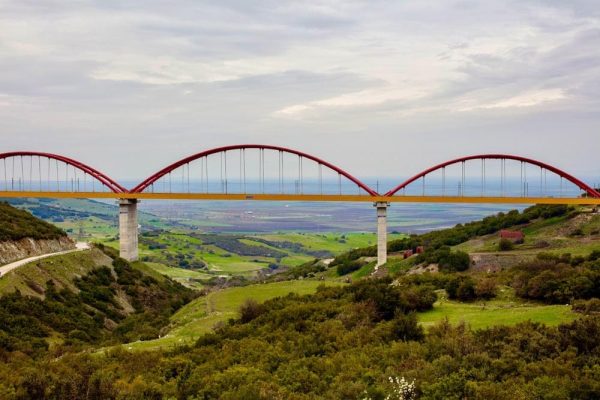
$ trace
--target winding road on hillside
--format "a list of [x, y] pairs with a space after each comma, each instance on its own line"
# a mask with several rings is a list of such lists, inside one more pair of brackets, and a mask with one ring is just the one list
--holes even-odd
[[4, 276], [8, 272], [12, 270], [27, 264], [31, 262], [50, 257], [58, 255], [62, 255], [75, 252], [82, 251], [90, 249], [90, 245], [85, 242], [77, 242], [75, 249], [58, 252], [45, 254], [31, 257], [10, 263], [0, 267], [0, 277]]

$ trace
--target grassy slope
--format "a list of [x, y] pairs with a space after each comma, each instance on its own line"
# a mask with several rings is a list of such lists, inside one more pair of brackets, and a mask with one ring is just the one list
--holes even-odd
[[12, 292], [18, 289], [22, 294], [42, 297], [48, 280], [53, 280], [58, 288], [66, 287], [76, 292], [73, 282], [74, 277], [79, 277], [85, 275], [92, 270], [101, 266], [110, 266], [113, 260], [97, 249], [93, 249], [89, 251], [85, 251], [50, 257], [27, 264], [9, 272], [0, 278], [0, 295]]
[[147, 262], [142, 264], [147, 269], [152, 271], [159, 276], [167, 276], [185, 286], [195, 289], [202, 289], [203, 285], [197, 280], [205, 280], [210, 278], [211, 276], [202, 272], [175, 267], [170, 267], [164, 264]]
[[[535, 254], [541, 252], [546, 252], [558, 254], [569, 253], [573, 255], [588, 255], [591, 251], [600, 249], [600, 235], [596, 232], [600, 231], [600, 214], [582, 214], [570, 220], [563, 216], [537, 221], [530, 224], [522, 229], [525, 236], [525, 242], [509, 252], [503, 252], [503, 254]], [[457, 249], [471, 253], [476, 252], [487, 252], [492, 253], [497, 252], [498, 234], [493, 234], [474, 239], [454, 247]], [[568, 234], [579, 228], [585, 234], [581, 237], [573, 237]], [[545, 242], [548, 247], [536, 247], [541, 242]]]
[[513, 305], [501, 302], [490, 302], [469, 304], [450, 301], [436, 302], [433, 310], [419, 315], [419, 320], [425, 327], [433, 325], [443, 319], [448, 318], [449, 322], [453, 324], [464, 322], [468, 324], [474, 329], [479, 329], [497, 325], [512, 325], [529, 320], [544, 323], [551, 326], [572, 321], [577, 318], [577, 314], [573, 313], [568, 305]]
[[337, 282], [309, 280], [298, 280], [296, 281], [289, 281], [229, 288], [224, 290], [213, 292], [188, 304], [171, 317], [173, 328], [168, 335], [156, 340], [131, 343], [125, 346], [129, 349], [142, 350], [162, 348], [191, 342], [200, 336], [211, 331], [216, 323], [236, 317], [240, 306], [246, 299], [253, 299], [260, 302], [273, 298], [286, 295], [291, 292], [301, 294], [314, 293], [319, 285], [323, 284], [332, 285], [341, 284]]
[[[525, 242], [511, 251], [497, 252], [498, 240], [498, 234], [489, 235], [471, 240], [454, 248], [471, 253], [487, 253], [505, 256], [515, 255], [517, 260], [521, 257], [532, 257], [541, 252], [547, 252], [557, 254], [570, 253], [574, 255], [588, 255], [591, 251], [600, 249], [600, 237], [597, 233], [600, 228], [600, 214], [582, 214], [572, 219], [564, 217], [556, 217], [544, 220], [535, 221], [522, 229], [525, 235]], [[476, 329], [499, 324], [513, 325], [528, 320], [554, 325], [574, 320], [578, 316], [566, 305], [542, 305], [531, 302], [527, 303], [514, 297], [510, 288], [504, 288], [504, 292], [497, 299], [487, 302], [479, 302], [470, 304], [451, 301], [444, 299], [436, 303], [433, 310], [420, 315], [419, 319], [426, 327], [444, 318], [448, 318], [451, 323], [466, 322]], [[568, 234], [579, 228], [585, 234], [581, 237], [573, 237]], [[545, 242], [548, 247], [536, 247], [541, 242]]]
[[[190, 303], [177, 312], [171, 319], [173, 327], [167, 335], [157, 340], [131, 343], [124, 346], [131, 350], [148, 350], [185, 344], [195, 340], [205, 333], [211, 332], [216, 323], [237, 317], [238, 308], [246, 299], [251, 298], [260, 302], [292, 292], [303, 294], [313, 293], [320, 284], [342, 284], [334, 281], [300, 280], [302, 281], [290, 281], [231, 288], [211, 293]], [[518, 300], [509, 288], [503, 288], [502, 293], [498, 298], [487, 302], [464, 303], [446, 300], [443, 291], [439, 291], [440, 300], [435, 303], [433, 310], [418, 314], [419, 321], [426, 328], [445, 318], [453, 324], [464, 322], [478, 329], [500, 324], [513, 325], [528, 320], [554, 325], [571, 321], [577, 318], [577, 314], [571, 312], [570, 307], [563, 305], [544, 305]]]
[[[235, 317], [240, 304], [248, 297], [260, 301], [294, 292], [302, 294], [313, 292], [323, 281], [303, 280], [234, 288], [212, 293], [189, 304], [171, 318], [174, 327], [168, 335], [158, 340], [129, 344], [130, 348], [143, 349], [170, 346], [190, 341], [211, 330], [215, 323]], [[464, 320], [476, 329], [500, 323], [510, 325], [529, 319], [553, 325], [574, 319], [575, 315], [565, 306], [547, 306], [520, 302], [508, 293], [490, 302], [469, 304], [454, 302], [443, 299], [436, 304], [434, 310], [419, 315], [420, 322], [425, 326], [447, 317], [453, 324]], [[84, 253], [74, 255], [53, 257], [21, 268], [0, 280], [0, 293], [8, 288], [18, 288], [27, 294], [36, 294], [27, 280], [31, 280], [43, 286], [49, 275], [68, 285], [73, 276], [84, 274], [94, 265]], [[532, 252], [531, 243], [540, 240], [550, 241], [550, 248], [541, 250], [561, 253], [569, 251], [574, 254], [589, 253], [590, 249], [599, 249], [599, 242], [588, 235], [600, 226], [600, 216], [594, 216], [582, 224], [582, 230], [589, 236], [585, 238], [572, 238], [562, 234], [563, 226], [568, 222], [561, 218], [533, 223], [525, 229], [526, 243], [513, 252]], [[285, 240], [299, 243], [311, 250], [329, 250], [336, 253], [353, 248], [374, 244], [374, 236], [370, 234], [346, 234], [346, 243], [340, 243], [338, 234], [306, 234], [284, 233], [272, 235], [258, 235], [267, 240]], [[211, 247], [215, 254], [203, 254], [205, 260], [217, 267], [213, 270], [237, 274], [250, 272], [261, 265], [236, 255], [224, 258], [225, 250]], [[196, 278], [207, 275], [199, 272], [167, 267], [161, 264], [140, 265], [136, 268], [143, 268], [154, 276], [157, 272], [183, 279]], [[497, 240], [496, 234], [470, 241], [456, 247], [470, 251], [494, 251]], [[186, 244], [194, 242], [193, 238], [183, 238], [167, 251], [184, 251]], [[374, 267], [370, 265], [352, 274], [353, 279], [367, 276]], [[290, 258], [297, 257], [298, 263], [305, 258], [290, 253]], [[250, 240], [246, 244], [264, 245]]]
[[504, 287], [497, 298], [491, 301], [467, 303], [452, 301], [445, 298], [444, 291], [438, 291], [438, 301], [433, 305], [435, 309], [419, 314], [419, 320], [424, 327], [433, 325], [444, 318], [448, 318], [449, 322], [453, 324], [464, 322], [468, 324], [474, 329], [486, 328], [495, 325], [514, 325], [529, 320], [544, 323], [552, 326], [572, 321], [579, 316], [567, 305], [546, 305], [523, 301], [515, 297], [512, 289]]

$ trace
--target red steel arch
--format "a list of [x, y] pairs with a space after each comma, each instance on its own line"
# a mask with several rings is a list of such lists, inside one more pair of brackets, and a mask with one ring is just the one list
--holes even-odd
[[280, 151], [296, 155], [316, 162], [338, 173], [353, 182], [362, 189], [366, 191], [369, 195], [374, 196], [378, 195], [374, 190], [347, 172], [336, 166], [321, 159], [306, 153], [292, 149], [278, 146], [254, 144], [244, 144], [240, 145], [233, 145], [215, 148], [195, 154], [174, 163], [166, 167], [149, 177], [130, 191], [133, 193], [141, 193], [159, 179], [176, 169], [197, 159], [214, 154], [233, 150], [248, 149], [262, 149]]
[[87, 165], [76, 160], [63, 156], [49, 153], [26, 151], [18, 151], [14, 152], [0, 153], [0, 160], [13, 157], [24, 156], [35, 156], [58, 160], [74, 167], [86, 173], [99, 181], [113, 192], [116, 193], [126, 193], [128, 190], [106, 175]]
[[415, 181], [435, 171], [450, 165], [472, 160], [499, 159], [505, 159], [519, 161], [530, 164], [535, 165], [550, 171], [571, 182], [587, 193], [590, 197], [600, 198], [600, 193], [596, 190], [582, 181], [567, 173], [555, 167], [545, 163], [532, 159], [519, 156], [503, 154], [485, 154], [481, 155], [475, 155], [458, 158], [436, 165], [412, 177], [384, 194], [384, 196], [392, 196], [396, 193]]

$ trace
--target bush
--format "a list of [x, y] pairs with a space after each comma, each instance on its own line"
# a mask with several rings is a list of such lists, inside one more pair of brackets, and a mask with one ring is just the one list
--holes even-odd
[[452, 299], [464, 301], [471, 301], [476, 299], [475, 282], [471, 277], [465, 276], [458, 276], [449, 280], [445, 288], [449, 298]]
[[498, 245], [499, 252], [500, 251], [509, 251], [514, 249], [514, 244], [511, 240], [504, 238], [502, 239], [501, 239]]
[[577, 228], [568, 234], [570, 235], [568, 236], [573, 237], [579, 237], [584, 236], [584, 233], [581, 228]]
[[338, 275], [340, 276], [345, 275], [360, 269], [361, 268], [367, 263], [362, 262], [358, 260], [354, 260], [356, 261], [346, 261], [342, 263], [337, 265], [336, 270]]
[[405, 314], [398, 313], [392, 321], [392, 331], [394, 339], [407, 341], [412, 340], [418, 341], [424, 339], [424, 334], [422, 326], [418, 322], [418, 320], [415, 313]]
[[433, 304], [436, 300], [436, 296], [432, 288], [428, 287], [414, 288], [415, 287], [408, 288], [392, 285], [389, 278], [383, 279], [368, 279], [362, 280], [348, 287], [353, 302], [370, 303], [375, 307], [377, 314], [377, 320], [391, 320], [398, 312], [407, 313], [413, 311], [424, 311], [432, 308]]
[[467, 270], [470, 265], [470, 259], [467, 253], [460, 251], [452, 252], [449, 247], [445, 246], [437, 250], [426, 252], [417, 256], [416, 263], [422, 263], [433, 264], [437, 263], [441, 272], [458, 272]]
[[600, 299], [594, 298], [586, 301], [584, 300], [578, 300], [573, 303], [572, 307], [573, 311], [584, 314], [596, 314], [600, 313]]
[[475, 294], [477, 298], [489, 300], [490, 299], [496, 297], [497, 285], [497, 281], [493, 278], [484, 278], [479, 280], [478, 280], [475, 286]]
[[451, 271], [449, 272], [458, 271], [464, 271], [468, 269], [470, 265], [470, 258], [468, 254], [464, 252], [460, 251], [448, 253], [447, 257], [440, 259], [439, 266], [442, 271]]
[[259, 317], [264, 311], [264, 307], [253, 299], [246, 299], [240, 307], [239, 311], [240, 313], [240, 321], [243, 323], [247, 323]]

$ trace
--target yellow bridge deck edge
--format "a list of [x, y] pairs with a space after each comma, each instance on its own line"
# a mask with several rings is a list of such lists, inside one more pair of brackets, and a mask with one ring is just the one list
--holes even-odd
[[401, 203], [445, 203], [498, 204], [556, 204], [579, 205], [600, 205], [600, 199], [584, 197], [569, 198], [555, 197], [502, 197], [494, 196], [490, 197], [478, 196], [410, 196], [402, 195], [390, 196], [350, 195], [339, 195], [325, 194], [321, 195], [305, 194], [228, 194], [194, 193], [123, 193], [101, 192], [59, 192], [37, 191], [0, 191], [0, 197], [11, 198], [80, 198], [103, 199], [171, 200], [210, 200], [233, 201], [284, 201], [327, 202], [378, 202]]

